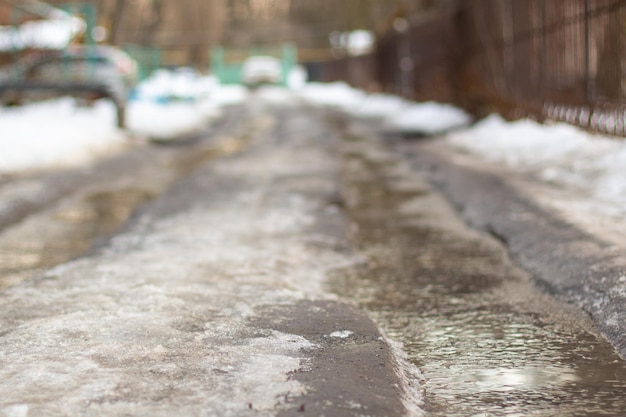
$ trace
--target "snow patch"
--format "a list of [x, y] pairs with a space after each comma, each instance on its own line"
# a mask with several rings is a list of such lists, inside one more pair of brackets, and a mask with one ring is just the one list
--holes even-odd
[[207, 127], [208, 123], [219, 114], [217, 108], [211, 106], [210, 103], [200, 102], [175, 102], [167, 104], [163, 104], [147, 101], [134, 101], [129, 104], [128, 127], [133, 133], [156, 139], [165, 139], [178, 137], [178, 136], [197, 132]]
[[471, 117], [462, 110], [452, 105], [433, 102], [425, 102], [411, 105], [404, 109], [388, 117], [385, 121], [386, 128], [395, 132], [406, 133], [416, 133], [428, 135], [433, 135], [440, 134], [469, 125], [471, 121]]
[[410, 102], [396, 96], [381, 94], [371, 94], [366, 97], [359, 105], [352, 110], [352, 114], [362, 117], [373, 118], [390, 118], [399, 113], [404, 111], [411, 106]]
[[626, 142], [587, 133], [573, 126], [561, 123], [543, 125], [530, 120], [522, 120], [509, 122], [497, 115], [492, 115], [466, 130], [450, 134], [447, 140], [451, 144], [489, 161], [503, 163], [512, 168], [538, 174], [541, 179], [556, 185], [560, 184], [586, 193], [588, 197], [584, 202], [575, 203], [581, 208], [588, 207], [584, 210], [600, 212], [605, 215], [623, 219], [626, 215]]
[[340, 331], [336, 331], [329, 334], [328, 337], [335, 338], [344, 339], [348, 338], [353, 335], [354, 335], [354, 332], [347, 330], [342, 330]]
[[0, 173], [4, 173], [30, 169], [49, 168], [60, 166], [73, 166], [82, 164], [104, 154], [118, 150], [126, 144], [126, 136], [115, 125], [115, 107], [107, 101], [99, 101], [91, 108], [78, 107], [75, 100], [71, 98], [60, 99], [34, 104], [19, 108], [0, 108]]
[[325, 84], [321, 83], [310, 83], [306, 85], [298, 91], [299, 96], [311, 104], [319, 106], [327, 106], [345, 110], [349, 110], [358, 106], [365, 98], [366, 94], [358, 90], [354, 89], [347, 84], [342, 82]]

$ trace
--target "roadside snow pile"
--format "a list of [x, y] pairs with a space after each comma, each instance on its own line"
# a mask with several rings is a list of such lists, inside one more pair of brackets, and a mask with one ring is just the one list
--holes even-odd
[[310, 83], [301, 88], [297, 92], [302, 99], [311, 104], [319, 106], [325, 106], [341, 110], [358, 117], [373, 118], [385, 118], [404, 110], [410, 106], [409, 102], [397, 96], [377, 93], [372, 94], [368, 94], [360, 90], [352, 88], [347, 83], [340, 82], [326, 84], [322, 83]]
[[[547, 125], [542, 125], [527, 119], [512, 122], [508, 122], [498, 115], [491, 115], [478, 123], [468, 130], [450, 135], [450, 142], [478, 153], [489, 160], [505, 162], [512, 166], [552, 166], [561, 162], [566, 158], [574, 163], [577, 150], [590, 144], [588, 135], [570, 125], [563, 124]], [[600, 144], [595, 142], [587, 151], [593, 151]]]
[[157, 140], [167, 140], [201, 131], [207, 127], [213, 119], [220, 116], [220, 107], [242, 103], [247, 97], [247, 90], [239, 86], [221, 86], [215, 77], [209, 76], [203, 76], [191, 70], [179, 70], [175, 71], [159, 70], [151, 77], [138, 86], [134, 99], [128, 105], [128, 127], [133, 133]]
[[[127, 135], [116, 127], [116, 112], [112, 104], [105, 100], [96, 102], [93, 107], [79, 107], [74, 98], [62, 98], [15, 108], [0, 108], [0, 173], [16, 172], [21, 170], [44, 169], [82, 164], [103, 154], [117, 150], [125, 143]], [[220, 116], [222, 107], [241, 103], [248, 98], [248, 90], [239, 86], [221, 86], [211, 77], [205, 77], [186, 71], [175, 73], [160, 72], [139, 86], [133, 99], [127, 103], [127, 127], [133, 134], [159, 140], [170, 140], [182, 135], [194, 133], [206, 128], [215, 118]]]
[[132, 133], [158, 140], [164, 140], [199, 131], [205, 128], [211, 119], [219, 115], [218, 109], [209, 102], [177, 102], [164, 104], [147, 101], [136, 101], [129, 103], [128, 111], [128, 128]]
[[357, 90], [342, 82], [325, 84], [321, 83], [310, 83], [301, 88], [298, 92], [299, 96], [307, 102], [314, 105], [321, 106], [326, 106], [348, 111], [358, 106], [362, 103], [366, 96], [364, 92]]
[[580, 190], [587, 190], [597, 207], [607, 214], [621, 216], [626, 215], [626, 143], [600, 136], [592, 135], [573, 126], [561, 123], [550, 125], [542, 125], [530, 120], [508, 122], [496, 115], [492, 115], [469, 129], [451, 134], [448, 139], [449, 143], [494, 162], [500, 162], [517, 169], [539, 173], [541, 179], [557, 184], [565, 184]]
[[386, 129], [395, 133], [432, 135], [439, 134], [455, 129], [467, 126], [472, 120], [470, 116], [462, 110], [451, 105], [433, 102], [416, 103], [408, 101], [400, 97], [378, 93], [369, 94], [351, 87], [347, 83], [337, 82], [328, 84], [314, 83], [309, 83], [298, 92], [299, 96], [307, 102], [314, 105], [335, 108], [358, 117], [383, 119], [383, 123]]
[[125, 135], [116, 127], [115, 116], [115, 108], [107, 101], [97, 102], [93, 108], [85, 108], [77, 107], [74, 99], [63, 98], [18, 108], [0, 108], [0, 173], [4, 173], [30, 169], [47, 168], [63, 165], [77, 165], [97, 156], [121, 148], [124, 144]]
[[211, 92], [218, 88], [219, 84], [215, 77], [206, 76], [202, 76], [192, 70], [180, 70], [176, 71], [160, 70], [156, 70], [152, 76], [141, 83], [136, 89], [135, 95], [138, 100], [150, 100], [165, 103], [175, 101], [192, 101], [209, 96]]
[[452, 105], [433, 102], [424, 102], [411, 105], [387, 118], [384, 122], [387, 130], [399, 133], [408, 134], [434, 135], [443, 133], [469, 125], [471, 122], [471, 117], [462, 110]]
[[382, 94], [371, 94], [366, 96], [362, 102], [358, 104], [356, 108], [351, 113], [357, 116], [372, 118], [387, 118], [406, 110], [410, 105], [411, 103], [397, 96]]

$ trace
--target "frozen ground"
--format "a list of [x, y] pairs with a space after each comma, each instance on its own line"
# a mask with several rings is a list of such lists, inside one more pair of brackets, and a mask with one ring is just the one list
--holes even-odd
[[[303, 394], [306, 386], [287, 375], [307, 365], [303, 351], [321, 348], [316, 341], [254, 322], [264, 308], [293, 305], [304, 300], [333, 300], [322, 286], [327, 272], [352, 262], [334, 236], [320, 232], [316, 216], [334, 214], [326, 199], [335, 192], [333, 179], [319, 177], [336, 169], [328, 155], [311, 145], [329, 136], [311, 119], [287, 118], [287, 124], [276, 128], [276, 121], [262, 109], [296, 100], [347, 110], [356, 116], [379, 118], [382, 126], [414, 132], [441, 132], [455, 129], [440, 142], [487, 164], [492, 163], [577, 191], [591, 207], [619, 219], [622, 202], [624, 143], [592, 136], [565, 125], [543, 126], [527, 121], [508, 123], [494, 116], [470, 127], [463, 112], [441, 103], [411, 103], [384, 95], [370, 96], [342, 85], [308, 85], [295, 92], [278, 89], [261, 89], [255, 95], [213, 86], [215, 107], [209, 94], [200, 100], [149, 101], [134, 129], [151, 128], [171, 117], [182, 124], [171, 131], [193, 131], [197, 126], [190, 112], [202, 118], [221, 105], [250, 99], [257, 116], [252, 126], [254, 151], [212, 165], [189, 182], [190, 200], [170, 198], [181, 206], [159, 208], [161, 215], [145, 211], [132, 228], [116, 237], [104, 252], [69, 263], [48, 272], [42, 279], [9, 289], [0, 295], [1, 346], [0, 381], [7, 381], [0, 396], [0, 411], [11, 416], [50, 414], [76, 415], [83, 411], [105, 415], [143, 414], [160, 415], [180, 414], [271, 415], [286, 404], [289, 397]], [[81, 161], [123, 145], [125, 138], [114, 126], [112, 109], [103, 104], [90, 109], [75, 108], [64, 99], [0, 113], [0, 149], [14, 148], [14, 156], [1, 163], [3, 172]], [[334, 343], [353, 340], [357, 330], [341, 325], [323, 334]], [[282, 149], [263, 145], [272, 142], [277, 131], [286, 135]], [[413, 114], [399, 123], [395, 116]], [[11, 144], [11, 137], [23, 138]], [[177, 120], [184, 114], [188, 122]]]
[[[560, 210], [573, 220], [585, 223], [598, 223], [602, 219], [592, 219], [599, 214], [607, 219], [604, 223], [621, 222], [626, 218], [626, 142], [590, 134], [566, 124], [541, 125], [529, 120], [508, 122], [495, 115], [471, 125], [469, 116], [460, 110], [443, 103], [414, 103], [388, 95], [364, 93], [341, 83], [323, 84], [299, 82], [294, 89], [269, 88], [256, 92], [269, 103], [282, 103], [297, 99], [345, 111], [357, 116], [380, 119], [382, 130], [433, 135], [447, 133], [444, 140], [450, 146], [487, 163], [499, 164], [526, 175], [530, 174], [555, 191], [570, 190], [576, 198], [559, 198], [544, 192], [545, 203]], [[94, 108], [76, 108], [71, 99], [61, 99], [17, 109], [0, 109], [0, 173], [81, 163], [104, 153], [115, 151], [127, 143], [126, 133], [114, 128], [114, 110], [108, 103], [98, 103]], [[129, 104], [129, 128], [133, 135], [166, 140], [206, 128], [219, 115], [221, 106], [244, 102], [250, 99], [250, 93], [241, 87], [221, 87], [214, 79], [186, 73], [176, 74], [161, 71], [139, 87], [136, 99]]]
[[[400, 391], [398, 379], [373, 382], [390, 371], [392, 361], [385, 358], [383, 339], [368, 319], [370, 330], [357, 320], [340, 320], [323, 306], [340, 304], [323, 286], [329, 272], [355, 262], [346, 244], [339, 210], [327, 200], [336, 192], [337, 154], [330, 152], [332, 139], [318, 119], [295, 112], [277, 121], [263, 102], [254, 104], [251, 117], [241, 121], [249, 126], [251, 147], [232, 158], [214, 161], [179, 183], [147, 209], [101, 251], [50, 270], [42, 277], [0, 292], [0, 415], [15, 416], [61, 415], [171, 415], [270, 416], [286, 410], [295, 416], [305, 400], [307, 412], [321, 415], [323, 410], [348, 410], [349, 414], [328, 411], [325, 415], [350, 415], [375, 401], [387, 401], [394, 410], [402, 409], [402, 399], [389, 393]], [[297, 376], [318, 375], [324, 350], [343, 353], [350, 361], [329, 357], [329, 373], [320, 378], [312, 393]], [[356, 395], [343, 397], [328, 387], [346, 379], [341, 394], [357, 386], [366, 387]], [[343, 372], [367, 352], [371, 355], [355, 370]], [[374, 415], [403, 415], [400, 411], [378, 412], [368, 409]], [[287, 98], [274, 91], [267, 94], [277, 102]], [[288, 323], [300, 314], [300, 323]]]

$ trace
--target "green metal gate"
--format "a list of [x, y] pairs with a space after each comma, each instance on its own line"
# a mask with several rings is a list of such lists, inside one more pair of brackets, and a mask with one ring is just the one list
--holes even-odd
[[211, 49], [210, 58], [210, 66], [212, 74], [215, 75], [222, 84], [242, 84], [242, 66], [245, 60], [252, 56], [271, 56], [280, 60], [282, 68], [282, 77], [280, 85], [287, 86], [290, 72], [297, 66], [297, 48], [292, 44], [284, 44], [277, 47], [256, 47], [248, 49], [227, 48], [220, 46], [215, 47]]

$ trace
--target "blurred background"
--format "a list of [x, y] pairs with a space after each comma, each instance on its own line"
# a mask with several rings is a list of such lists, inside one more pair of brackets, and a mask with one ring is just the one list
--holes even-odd
[[[32, 20], [50, 18], [54, 12], [46, 11], [46, 5], [53, 6], [84, 20], [88, 31], [71, 41], [105, 43], [126, 49], [136, 54], [154, 52], [154, 64], [166, 66], [191, 66], [200, 70], [208, 70], [211, 49], [219, 45], [235, 48], [266, 47], [274, 48], [288, 42], [297, 46], [300, 60], [304, 62], [325, 61], [337, 55], [336, 49], [346, 46], [341, 34], [358, 30], [381, 33], [390, 27], [389, 17], [395, 14], [416, 16], [451, 2], [419, 0], [406, 1], [398, 0], [262, 0], [96, 0], [88, 1], [52, 0], [45, 2], [22, 0], [0, 0], [0, 24], [4, 26], [16, 26]], [[11, 59], [6, 53], [20, 48], [5, 40], [3, 44], [4, 62]], [[151, 64], [140, 56], [145, 65]]]
[[[33, 51], [73, 49], [70, 54], [89, 54], [71, 45], [108, 46], [97, 59], [112, 59], [117, 67], [127, 68], [122, 85], [145, 79], [159, 69], [180, 70], [214, 75], [222, 84], [246, 84], [268, 82], [289, 85], [289, 78], [295, 68], [310, 81], [343, 81], [366, 91], [395, 94], [416, 101], [435, 100], [455, 104], [480, 117], [495, 111], [511, 118], [557, 119], [603, 133], [622, 136], [626, 133], [624, 103], [626, 92], [625, 22], [626, 2], [622, 0], [210, 0], [48, 0], [0, 0], [0, 65], [13, 66], [12, 80], [33, 77], [32, 71], [15, 64]], [[136, 64], [124, 63], [112, 48], [125, 52]], [[257, 61], [244, 65], [253, 56], [273, 57], [277, 62]], [[81, 69], [83, 81], [99, 71]], [[131, 88], [115, 87], [121, 98]], [[65, 74], [76, 65], [63, 64]]]

